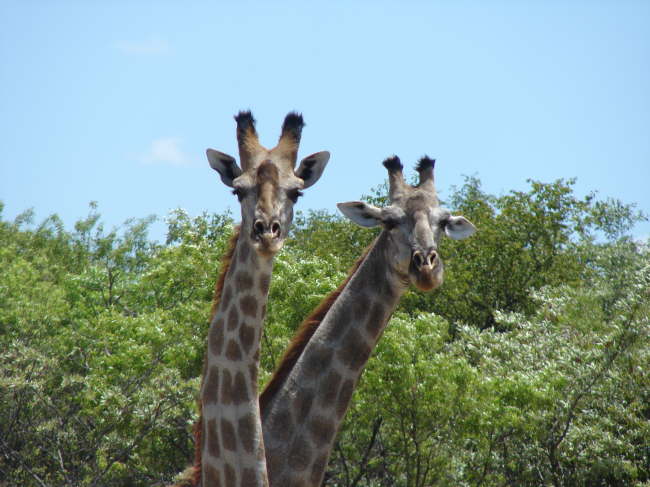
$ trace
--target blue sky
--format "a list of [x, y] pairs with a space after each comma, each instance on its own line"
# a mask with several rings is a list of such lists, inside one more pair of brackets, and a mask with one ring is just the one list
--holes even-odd
[[[292, 109], [302, 112], [306, 122], [299, 157], [324, 149], [333, 154], [323, 178], [305, 194], [297, 207], [335, 209], [336, 202], [356, 199], [384, 180], [383, 158], [396, 153], [409, 168], [424, 153], [437, 158], [437, 186], [443, 196], [466, 175], [479, 175], [486, 191], [497, 194], [527, 187], [526, 178], [546, 181], [577, 176], [577, 194], [597, 190], [602, 197], [615, 197], [650, 213], [650, 2], [380, 1], [281, 1], [149, 2], [0, 1], [0, 198], [5, 204], [4, 219], [33, 207], [39, 220], [55, 212], [70, 226], [88, 213], [88, 203], [96, 200], [107, 226], [118, 225], [129, 217], [164, 216], [173, 208], [185, 208], [191, 215], [230, 208], [238, 215], [236, 199], [208, 166], [204, 151], [208, 146], [237, 156], [233, 115], [241, 109], [252, 109], [263, 145], [274, 146], [285, 114]], [[643, 223], [634, 230], [638, 237], [650, 236], [650, 224]], [[161, 238], [162, 224], [152, 235]]]

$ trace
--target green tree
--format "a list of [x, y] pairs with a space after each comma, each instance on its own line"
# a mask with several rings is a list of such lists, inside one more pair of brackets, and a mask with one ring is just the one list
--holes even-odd
[[593, 194], [578, 199], [573, 191], [574, 180], [545, 183], [530, 181], [531, 189], [526, 192], [516, 191], [497, 197], [484, 193], [477, 178], [466, 178], [465, 184], [451, 193], [449, 204], [454, 211], [469, 218], [480, 230], [470, 239], [458, 242], [446, 239], [442, 242], [441, 253], [446, 266], [445, 284], [438, 293], [409, 293], [403, 301], [402, 309], [431, 311], [444, 317], [452, 324], [467, 323], [484, 329], [495, 326], [495, 312], [499, 310], [531, 314], [536, 308], [530, 292], [542, 287], [566, 284], [578, 285], [591, 270], [591, 257], [589, 249], [610, 243], [626, 235], [635, 223], [646, 218], [632, 206], [615, 201], [598, 201]]
[[[618, 271], [630, 277], [623, 289], [612, 287], [611, 281], [591, 280], [580, 286], [546, 287], [530, 296], [537, 308], [532, 316], [509, 312], [496, 312], [497, 327], [483, 330], [464, 324], [457, 325], [452, 341], [448, 322], [436, 314], [395, 315], [368, 366], [340, 436], [328, 473], [330, 485], [384, 485], [388, 486], [469, 485], [639, 485], [650, 481], [648, 407], [648, 362], [650, 346], [650, 253], [645, 249], [635, 253], [634, 265]], [[599, 250], [604, 261], [625, 250], [615, 246]]]
[[183, 467], [193, 448], [190, 429], [195, 413], [195, 394], [198, 386], [208, 315], [220, 256], [233, 229], [229, 216], [205, 215], [192, 219], [179, 210], [168, 217], [168, 240], [164, 246], [147, 240], [147, 229], [153, 218], [128, 222], [122, 229], [105, 232], [94, 204], [88, 217], [76, 223], [74, 232], [66, 232], [56, 215], [34, 228], [30, 211], [19, 216], [13, 223], [0, 221], [0, 370], [0, 484], [17, 485], [145, 485], [166, 481]]
[[[531, 182], [528, 190], [495, 196], [484, 193], [477, 178], [469, 178], [451, 193], [448, 206], [472, 220], [480, 230], [471, 240], [443, 243], [440, 250], [447, 268], [444, 286], [432, 294], [408, 291], [368, 365], [342, 429], [327, 474], [327, 485], [353, 486], [648, 485], [650, 478], [649, 354], [649, 247], [632, 241], [628, 231], [642, 216], [631, 204], [574, 195], [573, 181]], [[30, 210], [11, 221], [3, 220], [0, 208], [0, 485], [53, 486], [125, 486], [166, 485], [192, 458], [192, 434], [210, 308], [220, 260], [234, 228], [229, 214], [203, 214], [192, 218], [180, 209], [167, 216], [167, 241], [151, 242], [146, 235], [153, 218], [127, 221], [120, 229], [105, 230], [96, 206], [69, 231], [55, 214], [37, 225]], [[297, 214], [292, 237], [276, 260], [262, 347], [262, 386], [301, 320], [346, 277], [349, 268], [376, 235], [376, 230], [361, 229], [328, 211]], [[378, 205], [385, 201], [385, 186], [364, 198]]]

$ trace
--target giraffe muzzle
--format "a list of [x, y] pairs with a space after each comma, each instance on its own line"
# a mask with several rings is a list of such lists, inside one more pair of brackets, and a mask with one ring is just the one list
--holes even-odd
[[411, 279], [413, 283], [419, 290], [426, 291], [432, 290], [442, 284], [443, 274], [443, 267], [442, 262], [435, 249], [430, 249], [424, 252], [417, 250], [413, 251], [411, 258], [410, 273]]
[[263, 254], [274, 254], [278, 252], [282, 246], [282, 235], [280, 222], [274, 219], [269, 221], [267, 221], [260, 219], [256, 219], [253, 225], [252, 233], [252, 237], [259, 251]]
[[253, 235], [257, 238], [272, 238], [276, 239], [281, 237], [281, 226], [278, 220], [274, 220], [270, 222], [265, 222], [261, 219], [257, 219], [254, 223], [253, 228]]
[[414, 266], [417, 271], [428, 268], [433, 269], [437, 265], [438, 261], [438, 254], [434, 249], [430, 249], [428, 252], [424, 253], [418, 250], [414, 251], [412, 254], [412, 262]]

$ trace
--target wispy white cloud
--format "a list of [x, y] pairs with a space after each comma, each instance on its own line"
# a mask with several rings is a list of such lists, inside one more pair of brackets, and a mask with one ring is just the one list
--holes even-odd
[[146, 164], [164, 164], [176, 166], [191, 165], [191, 158], [185, 154], [181, 148], [182, 139], [178, 137], [164, 137], [153, 140], [148, 151], [139, 159]]
[[169, 53], [171, 50], [169, 43], [162, 39], [155, 37], [151, 37], [148, 39], [137, 41], [128, 41], [124, 40], [115, 42], [114, 47], [125, 54], [138, 55], [160, 55]]

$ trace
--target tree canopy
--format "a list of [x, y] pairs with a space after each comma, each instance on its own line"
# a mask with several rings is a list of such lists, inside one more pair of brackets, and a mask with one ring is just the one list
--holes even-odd
[[[631, 205], [590, 195], [580, 199], [573, 190], [574, 181], [529, 182], [529, 189], [497, 196], [484, 193], [477, 178], [469, 178], [449, 195], [447, 206], [470, 219], [480, 231], [466, 241], [445, 241], [440, 251], [446, 266], [445, 284], [433, 294], [408, 290], [371, 359], [353, 399], [326, 474], [326, 485], [350, 486], [650, 485], [650, 376], [650, 249], [629, 236], [634, 224], [645, 217]], [[192, 459], [192, 434], [212, 296], [221, 258], [234, 227], [231, 215], [206, 213], [192, 218], [179, 209], [166, 216], [167, 238], [164, 243], [150, 241], [147, 231], [154, 217], [128, 221], [119, 229], [105, 230], [96, 204], [92, 203], [88, 215], [68, 231], [56, 214], [37, 224], [28, 210], [10, 222], [0, 214], [0, 485], [53, 486], [129, 486], [164, 485]], [[263, 339], [260, 380], [263, 387], [298, 324], [346, 275], [349, 268], [376, 235], [376, 230], [363, 229], [326, 210], [296, 215], [291, 237], [276, 260]], [[377, 204], [385, 203], [385, 188], [377, 188], [365, 199]]]

